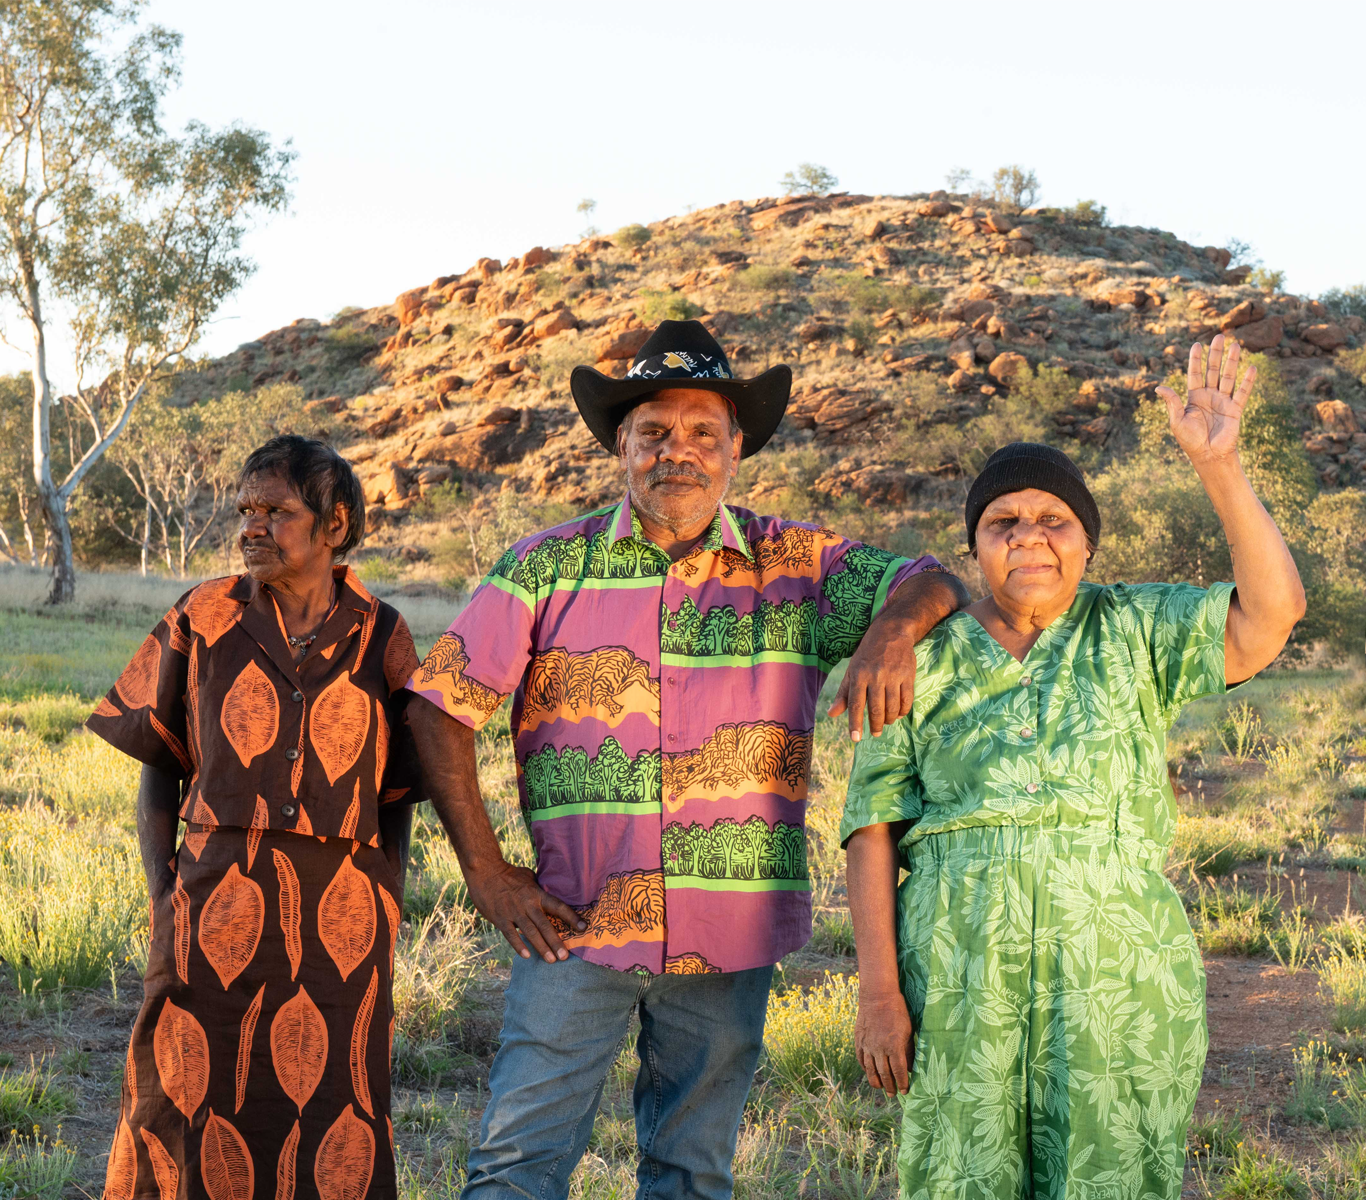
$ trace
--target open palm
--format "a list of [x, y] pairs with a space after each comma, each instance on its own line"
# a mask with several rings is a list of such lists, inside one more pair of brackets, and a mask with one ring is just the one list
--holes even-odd
[[1188, 365], [1187, 394], [1184, 401], [1172, 388], [1156, 389], [1167, 405], [1171, 430], [1178, 443], [1194, 463], [1223, 458], [1236, 452], [1241, 416], [1256, 376], [1255, 367], [1248, 367], [1240, 384], [1237, 379], [1241, 345], [1219, 334], [1213, 340], [1206, 359], [1204, 346], [1197, 342], [1191, 348]]

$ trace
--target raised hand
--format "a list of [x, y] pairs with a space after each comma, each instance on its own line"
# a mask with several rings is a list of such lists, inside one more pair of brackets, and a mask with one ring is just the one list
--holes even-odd
[[1194, 465], [1229, 458], [1236, 453], [1241, 416], [1256, 377], [1256, 367], [1248, 367], [1241, 384], [1237, 385], [1237, 370], [1241, 348], [1238, 343], [1219, 334], [1214, 337], [1206, 359], [1204, 346], [1197, 342], [1191, 348], [1188, 367], [1187, 394], [1185, 401], [1172, 389], [1164, 387], [1156, 389], [1167, 405], [1171, 432]]

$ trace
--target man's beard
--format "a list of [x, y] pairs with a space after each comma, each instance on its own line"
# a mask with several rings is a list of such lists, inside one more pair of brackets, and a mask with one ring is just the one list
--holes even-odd
[[[628, 479], [631, 497], [637, 508], [653, 521], [674, 532], [685, 529], [699, 521], [715, 510], [728, 491], [732, 479], [727, 475], [717, 495], [714, 477], [687, 463], [659, 463], [643, 474], [631, 474]], [[655, 484], [682, 476], [697, 480], [698, 486], [691, 492], [683, 495], [664, 497], [653, 492]]]

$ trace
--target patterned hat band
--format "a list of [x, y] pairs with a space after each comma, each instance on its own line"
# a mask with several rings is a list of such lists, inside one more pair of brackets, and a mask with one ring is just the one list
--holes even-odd
[[723, 356], [709, 356], [696, 351], [677, 350], [655, 355], [637, 360], [626, 374], [626, 379], [734, 379], [728, 364]]

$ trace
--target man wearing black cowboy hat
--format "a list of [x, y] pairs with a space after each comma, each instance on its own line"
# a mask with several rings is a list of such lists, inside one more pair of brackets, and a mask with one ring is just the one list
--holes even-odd
[[[822, 681], [839, 660], [853, 656], [832, 715], [848, 708], [851, 734], [859, 738], [866, 708], [874, 735], [910, 709], [916, 640], [967, 600], [966, 589], [929, 557], [910, 562], [811, 525], [760, 516], [722, 503], [741, 459], [762, 449], [783, 419], [792, 371], [780, 365], [751, 380], [736, 380], [720, 347], [699, 323], [666, 321], [650, 336], [623, 380], [576, 367], [570, 385], [584, 422], [623, 465], [628, 492], [619, 504], [520, 541], [506, 553], [406, 685], [430, 702], [408, 707], [434, 804], [458, 854], [472, 901], [517, 951], [479, 1145], [469, 1156], [467, 1197], [567, 1197], [571, 1172], [586, 1148], [606, 1074], [635, 1012], [640, 1021], [636, 1111], [641, 1196], [727, 1198], [740, 1118], [758, 1057], [773, 965], [809, 939], [811, 912], [803, 827], [815, 709]], [[480, 799], [473, 734], [513, 692], [512, 718], [522, 802], [536, 852], [536, 872], [506, 862]]]

